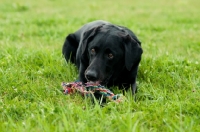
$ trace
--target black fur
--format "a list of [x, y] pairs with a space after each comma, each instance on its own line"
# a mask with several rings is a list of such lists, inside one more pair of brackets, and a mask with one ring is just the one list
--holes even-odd
[[111, 86], [116, 85], [120, 87], [125, 87], [127, 90], [131, 85], [133, 94], [136, 92], [136, 80], [139, 62], [140, 62], [142, 53], [141, 43], [132, 31], [125, 27], [112, 24], [108, 22], [99, 20], [98, 21], [94, 21], [86, 24], [74, 33], [70, 34], [67, 36], [63, 46], [62, 52], [66, 60], [76, 64], [78, 68], [79, 72], [79, 80], [83, 82], [92, 81], [104, 85]]

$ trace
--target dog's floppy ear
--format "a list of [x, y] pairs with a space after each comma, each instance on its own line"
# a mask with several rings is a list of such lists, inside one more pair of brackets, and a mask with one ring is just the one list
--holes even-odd
[[78, 47], [78, 43], [74, 34], [69, 34], [66, 38], [62, 48], [62, 52], [67, 62], [69, 60], [73, 63], [75, 63], [76, 51]]
[[123, 36], [125, 41], [125, 45], [124, 43], [125, 49], [125, 65], [128, 71], [130, 71], [134, 65], [138, 65], [141, 59], [141, 55], [143, 52], [141, 46], [141, 42], [136, 38], [132, 38], [129, 34], [125, 36]]
[[86, 52], [87, 46], [89, 42], [90, 40], [91, 42], [91, 40], [97, 33], [103, 25], [102, 25], [95, 27], [85, 32], [84, 31], [82, 43], [81, 45], [82, 47], [81, 51], [82, 49], [82, 54], [84, 54]]

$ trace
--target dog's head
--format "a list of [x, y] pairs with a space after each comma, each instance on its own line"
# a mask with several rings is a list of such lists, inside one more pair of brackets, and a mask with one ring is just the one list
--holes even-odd
[[86, 60], [89, 62], [86, 62], [88, 66], [85, 72], [85, 77], [87, 81], [97, 82], [98, 83], [103, 84], [107, 84], [110, 80], [112, 78], [119, 76], [122, 71], [125, 70], [131, 71], [133, 67], [138, 66], [139, 63], [141, 58], [142, 51], [139, 40], [135, 37], [135, 38], [131, 37], [128, 32], [121, 28], [120, 27], [107, 24], [105, 25], [106, 24], [99, 26], [85, 32], [83, 36], [84, 37], [81, 46], [82, 44], [82, 54], [84, 61]]

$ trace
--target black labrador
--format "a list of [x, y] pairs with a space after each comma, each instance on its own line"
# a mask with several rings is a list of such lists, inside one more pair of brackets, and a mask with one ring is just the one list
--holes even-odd
[[112, 86], [118, 86], [121, 88], [129, 89], [128, 88], [132, 87], [132, 91], [133, 95], [137, 90], [136, 85], [136, 79], [138, 68], [139, 63], [141, 59], [141, 56], [143, 51], [141, 47], [141, 43], [132, 31], [125, 27], [112, 24], [108, 22], [100, 20], [98, 20], [86, 24], [74, 33], [70, 34], [67, 36], [63, 46], [62, 52], [66, 60], [76, 64], [75, 65], [78, 67], [79, 73], [79, 80], [85, 83], [89, 81], [91, 82], [98, 83], [102, 85], [106, 85], [107, 87]]

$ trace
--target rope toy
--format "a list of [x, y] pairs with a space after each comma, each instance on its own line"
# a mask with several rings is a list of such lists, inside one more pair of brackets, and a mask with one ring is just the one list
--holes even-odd
[[61, 85], [63, 88], [63, 93], [66, 94], [72, 94], [77, 92], [81, 94], [83, 96], [90, 97], [94, 97], [94, 94], [99, 94], [104, 98], [102, 99], [106, 99], [106, 101], [118, 102], [117, 103], [124, 101], [122, 100], [124, 100], [124, 96], [121, 94], [116, 94], [116, 95], [108, 89], [103, 86], [102, 85], [88, 82], [84, 84], [81, 82], [74, 82], [68, 83], [62, 82]]

